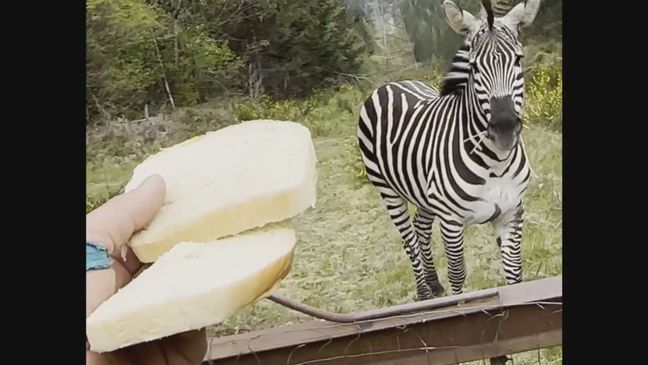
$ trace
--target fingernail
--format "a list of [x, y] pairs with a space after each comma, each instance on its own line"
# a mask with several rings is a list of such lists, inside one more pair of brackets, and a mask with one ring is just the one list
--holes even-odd
[[162, 176], [158, 174], [152, 174], [147, 177], [140, 183], [140, 187], [146, 184], [152, 180], [157, 179], [162, 179]]
[[138, 189], [145, 187], [145, 186], [153, 183], [152, 181], [157, 179], [162, 185], [166, 185], [165, 184], [164, 178], [160, 175], [158, 174], [154, 174], [149, 176], [142, 181], [137, 188]]

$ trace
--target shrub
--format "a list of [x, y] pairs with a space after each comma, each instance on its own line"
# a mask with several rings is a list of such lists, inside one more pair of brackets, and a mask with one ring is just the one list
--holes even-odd
[[531, 77], [526, 86], [526, 104], [524, 107], [524, 114], [525, 122], [532, 124], [538, 124], [556, 130], [560, 130], [562, 126], [562, 69], [560, 60], [536, 67]]

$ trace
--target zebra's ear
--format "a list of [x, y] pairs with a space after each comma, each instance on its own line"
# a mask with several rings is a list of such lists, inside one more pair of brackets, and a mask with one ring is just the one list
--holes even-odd
[[451, 0], [445, 0], [443, 3], [447, 23], [453, 30], [459, 34], [465, 35], [469, 34], [472, 29], [478, 25], [478, 21], [473, 15], [468, 12], [463, 10]]
[[528, 26], [533, 22], [538, 12], [541, 0], [527, 0], [521, 2], [514, 7], [504, 16], [499, 20], [502, 22], [512, 30], [518, 32], [520, 28]]

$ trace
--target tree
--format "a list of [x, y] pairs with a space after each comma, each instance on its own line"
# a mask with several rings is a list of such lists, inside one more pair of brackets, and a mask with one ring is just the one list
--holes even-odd
[[266, 93], [276, 97], [299, 97], [304, 96], [314, 89], [325, 87], [333, 84], [342, 73], [356, 73], [362, 62], [362, 58], [367, 49], [366, 44], [356, 30], [358, 26], [357, 20], [341, 0], [306, 0], [298, 2], [287, 0], [272, 0], [265, 4], [260, 12], [250, 5], [249, 10], [255, 16], [247, 16], [244, 23], [230, 22], [222, 30], [232, 48], [247, 64], [246, 75], [248, 79], [247, 84], [260, 86]]
[[227, 88], [240, 63], [225, 43], [209, 37], [200, 26], [176, 24], [172, 16], [162, 6], [139, 0], [88, 0], [87, 5], [86, 30], [87, 34], [86, 81], [88, 119], [95, 119], [100, 115], [106, 118], [121, 114], [136, 115], [133, 111], [142, 111], [145, 105], [158, 105], [169, 104], [190, 105]]
[[461, 44], [462, 38], [449, 28], [446, 23], [444, 11], [440, 1], [432, 0], [403, 0], [401, 3], [401, 13], [403, 17], [405, 28], [413, 44], [415, 57], [417, 61], [422, 62], [429, 61], [434, 58], [438, 58], [442, 60], [449, 60]]

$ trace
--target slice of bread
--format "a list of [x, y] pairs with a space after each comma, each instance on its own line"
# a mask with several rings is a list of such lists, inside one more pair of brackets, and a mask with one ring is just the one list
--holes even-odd
[[309, 130], [297, 122], [259, 120], [245, 122], [197, 137], [166, 149], [148, 158], [135, 168], [132, 178], [125, 187], [125, 192], [135, 188], [146, 178], [152, 174], [161, 174], [167, 183], [166, 203], [151, 224], [132, 238], [130, 245], [139, 260], [145, 263], [153, 262], [180, 241], [208, 241], [288, 219], [314, 206], [316, 201], [316, 157]]
[[222, 321], [244, 307], [262, 298], [271, 292], [287, 274], [291, 268], [296, 240], [294, 231], [286, 228], [268, 227], [231, 237], [209, 242], [184, 242], [177, 244], [143, 272], [101, 305], [87, 319], [87, 338], [93, 352], [105, 352], [191, 330], [199, 329]]

